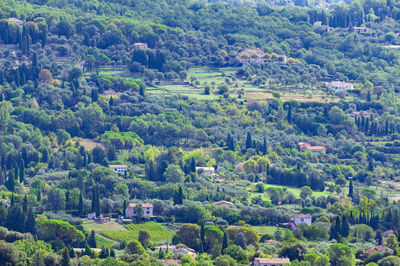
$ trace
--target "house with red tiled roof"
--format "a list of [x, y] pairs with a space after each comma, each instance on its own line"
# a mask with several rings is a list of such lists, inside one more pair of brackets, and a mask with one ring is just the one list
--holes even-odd
[[302, 151], [306, 150], [310, 151], [314, 154], [325, 154], [326, 152], [326, 148], [323, 146], [313, 146], [306, 142], [299, 142], [298, 146], [300, 151]]
[[286, 258], [255, 258], [254, 261], [254, 266], [281, 266], [285, 264], [286, 263], [290, 263], [290, 259]]
[[378, 245], [380, 246], [377, 246], [373, 248], [365, 250], [366, 251], [364, 253], [368, 256], [374, 253], [378, 252], [382, 255], [387, 254], [392, 254], [393, 252], [393, 250], [383, 245]]
[[217, 206], [225, 206], [230, 207], [234, 205], [234, 204], [228, 201], [222, 200], [220, 201], [212, 203]]

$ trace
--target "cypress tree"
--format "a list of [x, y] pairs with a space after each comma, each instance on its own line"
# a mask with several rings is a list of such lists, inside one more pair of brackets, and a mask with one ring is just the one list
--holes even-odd
[[223, 239], [222, 244], [221, 254], [223, 255], [224, 250], [229, 247], [227, 233], [224, 231]]
[[379, 229], [376, 233], [376, 237], [375, 238], [378, 245], [381, 245], [383, 241], [382, 233]]
[[252, 143], [253, 145], [251, 133], [249, 132], [247, 133], [246, 142], [246, 149], [252, 148]]
[[94, 212], [95, 212], [96, 208], [96, 190], [94, 185], [92, 188], [92, 194], [91, 207], [91, 211]]
[[95, 239], [96, 234], [94, 230], [92, 230], [90, 235], [88, 239], [88, 243], [91, 248], [97, 248], [97, 246], [96, 237]]
[[114, 105], [114, 101], [112, 95], [109, 100], [109, 106], [113, 106]]
[[349, 235], [350, 231], [350, 227], [348, 223], [347, 219], [345, 215], [342, 216], [341, 231], [341, 236], [343, 237], [347, 237]]
[[95, 201], [96, 199], [95, 208], [96, 215], [97, 217], [100, 216], [100, 201], [99, 188], [97, 185], [96, 190], [96, 194]]
[[183, 204], [183, 191], [181, 185], [178, 190], [177, 198], [178, 200], [178, 204], [181, 205]]
[[292, 121], [292, 107], [290, 102], [289, 101], [288, 110], [287, 119], [288, 123], [291, 123]]
[[191, 161], [190, 167], [190, 171], [191, 173], [195, 173], [196, 171], [196, 162], [194, 158], [192, 158]]
[[200, 237], [201, 246], [202, 250], [203, 253], [204, 251], [205, 235], [205, 230], [204, 221], [201, 221]]
[[158, 259], [164, 259], [165, 255], [164, 251], [162, 250], [164, 249], [159, 248]]
[[61, 266], [70, 266], [70, 260], [69, 253], [66, 247], [64, 247], [62, 253]]
[[31, 207], [29, 207], [28, 213], [25, 225], [25, 232], [32, 233], [30, 234], [35, 234], [36, 232], [36, 224], [35, 217], [34, 215]]
[[41, 192], [39, 188], [37, 191], [37, 201], [40, 202], [41, 200]]
[[82, 217], [82, 216], [84, 213], [84, 199], [81, 191], [80, 194], [79, 198], [78, 211], [78, 216], [81, 217]]
[[24, 213], [27, 213], [28, 209], [28, 203], [27, 196], [26, 193], [23, 200], [22, 209]]
[[335, 239], [338, 241], [339, 241], [342, 228], [341, 227], [341, 220], [339, 216], [337, 216], [335, 222], [332, 223], [331, 227], [330, 236], [330, 240]]
[[20, 166], [19, 175], [20, 183], [23, 183], [24, 181], [25, 172], [24, 163], [22, 160]]
[[14, 192], [15, 188], [15, 180], [12, 172], [11, 171], [8, 177], [8, 179], [5, 184], [6, 187], [9, 191]]
[[353, 185], [352, 178], [350, 178], [349, 187], [349, 192], [348, 196], [351, 198], [353, 198]]
[[263, 142], [263, 146], [262, 151], [263, 155], [266, 155], [267, 153], [267, 148], [266, 137], [264, 137]]

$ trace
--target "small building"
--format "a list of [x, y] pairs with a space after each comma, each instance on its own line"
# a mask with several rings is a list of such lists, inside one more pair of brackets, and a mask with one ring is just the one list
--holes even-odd
[[360, 33], [364, 33], [368, 32], [368, 28], [362, 26], [360, 27], [354, 27], [352, 28], [353, 32], [360, 34]]
[[143, 49], [144, 50], [148, 49], [148, 47], [147, 43], [141, 43], [139, 42], [134, 44], [136, 48]]
[[198, 174], [202, 174], [203, 173], [212, 177], [216, 177], [217, 176], [215, 172], [215, 168], [213, 167], [196, 167], [196, 171]]
[[329, 88], [334, 90], [336, 92], [347, 91], [345, 90], [353, 89], [353, 84], [345, 82], [339, 81], [333, 81], [329, 83], [325, 83], [325, 86]]
[[96, 213], [94, 212], [90, 213], [87, 215], [87, 216], [89, 220], [96, 220]]
[[393, 250], [383, 245], [380, 245], [373, 248], [365, 250], [364, 254], [367, 256], [371, 255], [372, 254], [377, 252], [381, 254], [382, 255], [388, 254], [392, 254]]
[[103, 217], [101, 214], [100, 217], [98, 217], [95, 219], [96, 223], [102, 224], [109, 223], [111, 221], [110, 217]]
[[304, 142], [299, 142], [298, 147], [299, 145], [299, 150], [302, 151], [306, 150], [310, 151], [314, 154], [325, 154], [326, 152], [326, 148], [323, 146], [312, 146], [308, 143]]
[[173, 253], [177, 247], [174, 245], [164, 244], [162, 245], [157, 246], [156, 245], [155, 250], [160, 250], [160, 249], [164, 252], [166, 252], [168, 249], [168, 251]]
[[197, 254], [196, 254], [195, 250], [192, 249], [187, 247], [176, 247], [176, 248], [173, 252], [175, 260], [176, 259], [180, 259], [182, 256], [187, 255], [191, 256], [192, 258], [196, 257]]
[[127, 165], [110, 165], [108, 166], [114, 170], [114, 172], [115, 172], [119, 174], [125, 174], [127, 171]]
[[149, 203], [142, 203], [144, 204], [136, 203], [130, 203], [127, 207], [125, 211], [125, 216], [129, 218], [135, 217], [138, 215], [135, 211], [135, 207], [140, 204], [143, 210], [143, 216], [146, 217], [151, 218], [149, 217], [154, 217], [153, 212], [153, 204]]
[[321, 21], [316, 21], [315, 23], [314, 21], [313, 27], [315, 28], [319, 28], [323, 30], [324, 31], [329, 31], [331, 28], [330, 29], [329, 25], [323, 25]]
[[103, 95], [111, 97], [113, 96], [117, 96], [118, 95], [114, 90], [110, 89], [111, 90], [107, 90], [103, 92]]
[[281, 266], [285, 264], [286, 263], [290, 263], [290, 259], [288, 258], [255, 258], [254, 261], [254, 266]]
[[234, 205], [234, 204], [228, 201], [222, 200], [220, 201], [212, 203], [217, 206], [225, 206], [230, 207]]
[[23, 21], [13, 17], [14, 18], [9, 18], [7, 21], [11, 23], [14, 23], [20, 26], [21, 27], [23, 27], [24, 22]]
[[312, 217], [311, 215], [301, 214], [295, 214], [297, 215], [293, 215], [290, 221], [289, 225], [292, 230], [294, 230], [302, 223], [306, 223], [304, 224], [311, 225], [312, 223]]

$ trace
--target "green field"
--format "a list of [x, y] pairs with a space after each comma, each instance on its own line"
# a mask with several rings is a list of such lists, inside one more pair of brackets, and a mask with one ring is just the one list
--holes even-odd
[[102, 234], [110, 238], [120, 241], [128, 241], [132, 239], [137, 239], [140, 230], [146, 231], [150, 234], [151, 240], [155, 242], [166, 241], [171, 241], [173, 234], [168, 231], [166, 227], [158, 223], [154, 222], [149, 222], [142, 224], [135, 224], [125, 225], [125, 228], [129, 231], [103, 231]]
[[99, 224], [94, 221], [90, 220], [86, 220], [84, 221], [83, 222], [83, 226], [85, 229], [85, 230], [89, 232], [93, 230], [96, 232], [109, 231], [126, 231], [127, 229], [122, 225], [114, 221], [104, 224]]
[[102, 247], [107, 248], [111, 248], [114, 244], [118, 243], [116, 241], [103, 237], [105, 236], [99, 235], [97, 233], [96, 237], [96, 241], [97, 247], [101, 248]]

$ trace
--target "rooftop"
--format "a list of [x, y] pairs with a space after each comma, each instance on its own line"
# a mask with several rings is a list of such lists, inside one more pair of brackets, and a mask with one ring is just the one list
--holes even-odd
[[279, 264], [288, 263], [290, 262], [289, 258], [255, 258], [255, 261], [259, 261], [260, 263], [267, 264]]
[[312, 216], [311, 215], [301, 214], [295, 214], [291, 217], [294, 218], [312, 218]]
[[222, 205], [226, 205], [233, 206], [234, 204], [228, 201], [222, 200], [221, 201], [215, 202], [213, 204], [218, 206]]
[[127, 165], [109, 165], [110, 168], [127, 168]]
[[133, 208], [137, 205], [140, 205], [145, 208], [153, 208], [153, 204], [149, 203], [129, 203], [128, 207]]

